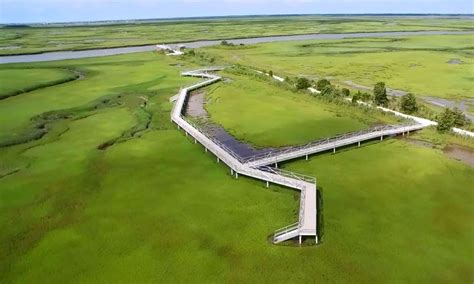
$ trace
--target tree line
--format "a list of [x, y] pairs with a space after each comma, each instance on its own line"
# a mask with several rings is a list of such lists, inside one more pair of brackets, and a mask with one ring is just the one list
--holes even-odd
[[[344, 97], [350, 97], [351, 93], [349, 89], [345, 88], [339, 88], [331, 84], [329, 80], [324, 78], [317, 81], [310, 80], [304, 77], [299, 77], [294, 80], [293, 84], [297, 90], [305, 90], [311, 87], [315, 87], [320, 93], [316, 95], [330, 98], [332, 99]], [[456, 108], [445, 108], [443, 112], [435, 116], [435, 120], [438, 122], [437, 129], [440, 132], [448, 132], [454, 127], [469, 127], [471, 122], [461, 110], [455, 107]], [[371, 102], [378, 106], [388, 107], [390, 102], [387, 92], [386, 86], [384, 82], [379, 82], [374, 85], [372, 94], [365, 92], [357, 91], [352, 96], [352, 101], [354, 104], [360, 101]], [[411, 93], [408, 93], [400, 97], [399, 104], [392, 107], [397, 108], [405, 114], [416, 114], [421, 115], [420, 110], [422, 108], [427, 109], [418, 103], [415, 95]], [[290, 78], [285, 79], [288, 83], [292, 83]], [[272, 71], [269, 73], [273, 75]]]

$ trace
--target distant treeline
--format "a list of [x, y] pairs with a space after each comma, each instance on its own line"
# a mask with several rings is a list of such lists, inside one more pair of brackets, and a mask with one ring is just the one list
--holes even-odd
[[9, 24], [5, 25], [1, 25], [1, 28], [29, 28], [32, 26], [25, 24]]
[[37, 23], [23, 24], [6, 24], [2, 27], [21, 28], [29, 27], [48, 26], [92, 26], [133, 24], [148, 23], [171, 22], [203, 21], [209, 20], [230, 19], [266, 18], [302, 17], [316, 16], [317, 17], [474, 17], [474, 14], [440, 14], [432, 13], [428, 14], [416, 13], [411, 14], [409, 13], [404, 14], [392, 13], [373, 13], [375, 14], [366, 13], [364, 14], [289, 14], [267, 15], [240, 15], [218, 16], [196, 17], [183, 17], [161, 18], [139, 19], [117, 20], [106, 20], [88, 21], [66, 22]]

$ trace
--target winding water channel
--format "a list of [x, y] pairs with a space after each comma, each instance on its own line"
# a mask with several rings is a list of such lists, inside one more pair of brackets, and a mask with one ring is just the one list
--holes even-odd
[[[474, 34], [474, 31], [415, 31], [411, 32], [384, 32], [362, 33], [319, 34], [291, 35], [277, 36], [261, 37], [238, 39], [226, 39], [226, 41], [236, 44], [252, 44], [285, 41], [318, 40], [327, 39], [362, 38], [379, 37], [402, 36], [431, 35], [466, 34]], [[97, 49], [78, 51], [68, 51], [48, 52], [39, 54], [4, 56], [0, 56], [0, 64], [13, 63], [19, 63], [49, 61], [71, 59], [106, 56], [131, 53], [151, 51], [155, 49], [155, 45], [149, 45], [145, 46], [136, 46], [115, 48]], [[203, 40], [199, 41], [174, 43], [169, 45], [183, 45], [189, 48], [197, 48], [221, 44], [221, 40]]]

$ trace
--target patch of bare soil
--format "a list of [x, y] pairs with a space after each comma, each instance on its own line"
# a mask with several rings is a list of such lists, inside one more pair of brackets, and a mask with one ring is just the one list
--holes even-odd
[[204, 92], [193, 92], [188, 98], [185, 111], [186, 115], [197, 118], [207, 118], [208, 115], [206, 109], [204, 108], [205, 102], [206, 93]]
[[443, 152], [448, 156], [464, 163], [474, 168], [474, 149], [457, 145], [452, 144], [447, 146], [443, 149]]
[[448, 61], [446, 62], [449, 64], [454, 64], [456, 65], [465, 63], [463, 61], [457, 58], [453, 58]]

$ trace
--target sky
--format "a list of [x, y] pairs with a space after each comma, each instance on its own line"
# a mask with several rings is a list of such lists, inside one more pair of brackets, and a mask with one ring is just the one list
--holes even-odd
[[474, 13], [474, 0], [222, 0], [218, 1], [212, 0], [0, 0], [0, 23], [7, 23], [70, 22], [78, 21], [137, 19], [210, 16], [243, 15], [295, 14], [362, 13], [453, 13], [470, 14]]

